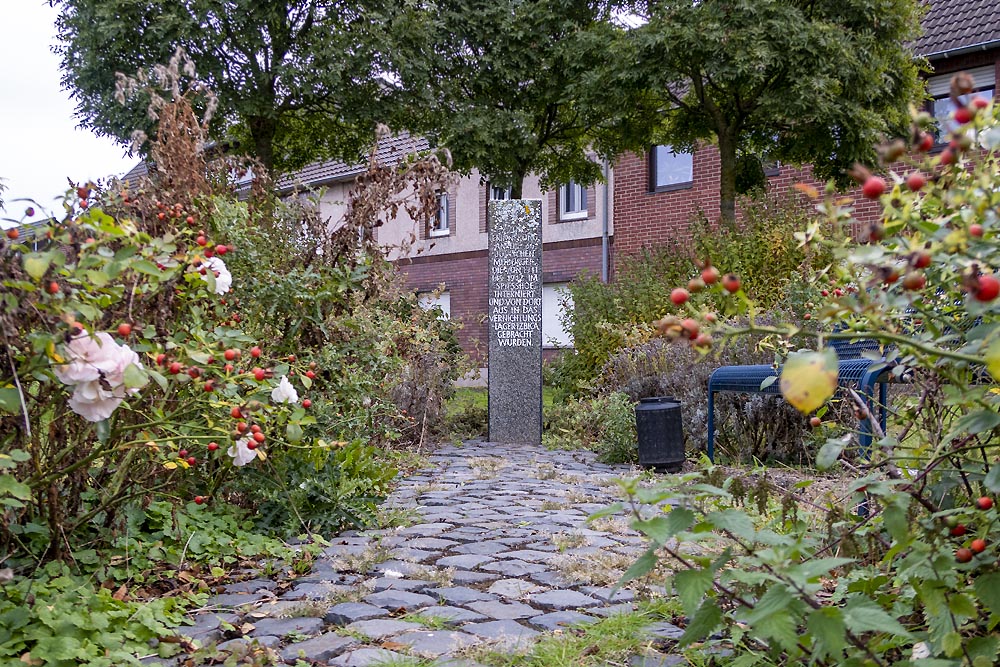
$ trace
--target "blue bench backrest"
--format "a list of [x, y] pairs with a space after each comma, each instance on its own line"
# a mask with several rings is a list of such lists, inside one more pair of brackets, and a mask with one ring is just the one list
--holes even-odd
[[863, 353], [867, 351], [879, 351], [880, 345], [877, 340], [869, 339], [859, 339], [855, 340], [841, 339], [828, 340], [828, 346], [835, 350], [839, 360], [858, 359], [863, 357]]

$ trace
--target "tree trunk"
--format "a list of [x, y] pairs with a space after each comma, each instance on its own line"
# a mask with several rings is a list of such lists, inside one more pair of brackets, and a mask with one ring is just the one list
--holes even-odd
[[267, 171], [269, 176], [273, 176], [274, 158], [274, 139], [276, 134], [277, 122], [275, 118], [266, 116], [252, 116], [247, 119], [254, 148], [254, 156], [260, 161]]
[[511, 185], [511, 199], [521, 199], [523, 195], [523, 183], [527, 173], [527, 169], [523, 166], [519, 166], [517, 171], [514, 175], [513, 181]]
[[718, 132], [718, 145], [720, 156], [720, 217], [721, 221], [729, 223], [735, 222], [736, 216], [736, 141], [730, 132]]

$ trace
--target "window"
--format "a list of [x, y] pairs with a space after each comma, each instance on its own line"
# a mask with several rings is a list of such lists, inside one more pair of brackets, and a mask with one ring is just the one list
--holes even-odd
[[489, 196], [490, 200], [510, 200], [512, 189], [509, 187], [505, 187], [490, 185], [489, 188]]
[[427, 310], [432, 310], [436, 309], [440, 310], [439, 319], [450, 319], [450, 294], [447, 290], [440, 292], [426, 292], [418, 294], [418, 302], [421, 307]]
[[567, 331], [564, 324], [566, 313], [573, 309], [572, 297], [567, 288], [567, 283], [552, 283], [543, 285], [542, 294], [542, 341], [544, 347], [567, 348], [573, 347], [573, 341], [571, 333]]
[[450, 235], [450, 226], [449, 222], [450, 208], [448, 193], [441, 193], [438, 199], [438, 210], [435, 217], [431, 220], [430, 237], [445, 236]]
[[692, 155], [687, 153], [676, 153], [669, 146], [657, 145], [650, 152], [650, 191], [665, 191], [684, 188], [691, 185], [693, 178]]
[[[935, 118], [938, 129], [937, 139], [940, 143], [948, 133], [953, 131], [959, 126], [952, 118], [955, 107], [950, 98], [950, 85], [954, 73], [950, 73], [932, 77], [928, 79], [928, 91], [932, 99], [929, 110]], [[974, 81], [973, 93], [958, 98], [966, 105], [974, 96], [979, 96], [989, 100], [994, 97], [995, 87], [995, 70], [993, 65], [982, 67], [965, 70], [971, 75]]]
[[571, 180], [568, 184], [561, 186], [558, 193], [559, 207], [559, 220], [570, 220], [586, 218], [588, 214], [587, 201], [587, 189]]

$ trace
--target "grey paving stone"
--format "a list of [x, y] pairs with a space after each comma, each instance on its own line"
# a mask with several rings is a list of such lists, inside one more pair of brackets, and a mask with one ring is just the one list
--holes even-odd
[[341, 655], [329, 661], [327, 664], [336, 667], [372, 667], [376, 665], [385, 665], [403, 661], [406, 657], [402, 654], [381, 648], [361, 648]]
[[390, 556], [394, 559], [410, 562], [419, 563], [439, 555], [438, 551], [430, 551], [406, 547], [398, 547], [390, 550]]
[[479, 638], [464, 632], [454, 631], [413, 631], [396, 637], [393, 641], [409, 646], [412, 653], [427, 657], [438, 657], [447, 653], [453, 653], [463, 648], [479, 643]]
[[551, 587], [568, 587], [578, 583], [561, 572], [555, 571], [548, 570], [530, 574], [528, 578], [540, 584]]
[[496, 554], [497, 558], [511, 558], [529, 562], [547, 562], [553, 558], [553, 553], [540, 551], [531, 549], [524, 549], [520, 550], [504, 552]]
[[326, 622], [342, 626], [357, 621], [383, 617], [386, 616], [386, 610], [380, 607], [369, 604], [352, 602], [336, 604], [328, 610], [324, 619]]
[[352, 591], [352, 587], [347, 585], [321, 582], [319, 583], [303, 583], [295, 586], [284, 593], [281, 597], [282, 600], [326, 600], [348, 593]]
[[366, 602], [386, 609], [395, 610], [399, 609], [410, 610], [435, 604], [436, 600], [428, 595], [403, 591], [395, 591], [387, 590], [368, 595], [364, 598]]
[[474, 584], [485, 582], [494, 581], [498, 579], [499, 575], [495, 573], [473, 572], [462, 570], [457, 570], [452, 574], [451, 579], [453, 584], [463, 585]]
[[485, 541], [481, 542], [472, 542], [460, 545], [451, 550], [455, 553], [465, 554], [492, 555], [509, 550], [509, 545], [498, 541]]
[[313, 661], [326, 661], [339, 655], [349, 648], [358, 644], [357, 640], [330, 632], [318, 636], [305, 641], [291, 644], [285, 647], [280, 653], [281, 658], [287, 662], [293, 661], [302, 655]]
[[261, 590], [272, 591], [277, 587], [277, 582], [267, 579], [255, 579], [246, 581], [239, 582], [225, 586], [225, 593], [254, 593]]
[[635, 597], [634, 593], [630, 590], [626, 589], [619, 589], [616, 591], [611, 587], [584, 586], [580, 588], [581, 592], [596, 598], [602, 601], [615, 603], [632, 601]]
[[571, 590], [560, 589], [558, 590], [552, 590], [530, 595], [530, 602], [534, 605], [547, 609], [560, 610], [598, 606], [600, 602], [599, 600], [590, 596]]
[[496, 561], [482, 565], [480, 569], [487, 571], [496, 572], [507, 578], [518, 577], [542, 572], [548, 569], [546, 565], [535, 563], [528, 563], [518, 560], [507, 560], [503, 561]]
[[505, 598], [514, 599], [521, 598], [526, 595], [544, 590], [542, 586], [520, 579], [511, 578], [499, 580], [495, 582], [489, 587], [488, 592], [495, 595]]
[[527, 622], [531, 625], [541, 630], [550, 631], [574, 625], [592, 623], [600, 619], [575, 611], [557, 611], [530, 618]]
[[372, 639], [382, 639], [408, 631], [420, 629], [422, 626], [418, 623], [409, 622], [391, 619], [373, 619], [375, 620], [357, 621], [347, 626], [348, 630], [353, 630], [362, 634]]
[[424, 523], [404, 528], [397, 532], [401, 535], [410, 535], [418, 537], [429, 537], [438, 535], [455, 527], [453, 524], [442, 522], [435, 522], [433, 523]]
[[529, 605], [518, 602], [511, 602], [507, 603], [495, 601], [482, 601], [465, 605], [469, 608], [490, 618], [500, 620], [510, 620], [524, 618], [528, 618], [539, 614], [539, 610]]
[[252, 621], [255, 628], [253, 633], [255, 637], [268, 635], [282, 637], [294, 632], [303, 635], [315, 635], [320, 633], [325, 625], [324, 619], [309, 617], [299, 617], [297, 618], [284, 618], [278, 619], [268, 618]]
[[436, 564], [440, 567], [453, 567], [471, 570], [483, 564], [489, 563], [493, 561], [492, 557], [484, 555], [468, 554], [460, 554], [458, 555], [447, 556], [437, 559]]
[[434, 583], [424, 580], [403, 579], [388, 577], [380, 577], [367, 582], [371, 586], [373, 591], [377, 592], [385, 590], [398, 590], [416, 592], [422, 592], [429, 587], [434, 586]]
[[435, 606], [427, 607], [418, 611], [419, 615], [437, 618], [447, 621], [455, 623], [486, 620], [488, 618], [483, 615], [465, 608], [447, 605]]
[[484, 623], [470, 623], [463, 626], [463, 630], [500, 645], [510, 650], [517, 650], [529, 647], [533, 643], [532, 639], [541, 633], [524, 626], [513, 620], [498, 620]]
[[651, 639], [660, 640], [674, 640], [678, 639], [682, 636], [684, 631], [680, 628], [668, 622], [658, 622], [645, 627], [641, 632]]
[[635, 605], [628, 603], [622, 603], [601, 607], [588, 608], [586, 612], [604, 617], [608, 617], [621, 614], [631, 613], [635, 611]]
[[464, 605], [471, 602], [496, 600], [498, 596], [471, 588], [460, 586], [446, 587], [432, 588], [425, 591], [428, 595], [431, 595], [451, 604]]

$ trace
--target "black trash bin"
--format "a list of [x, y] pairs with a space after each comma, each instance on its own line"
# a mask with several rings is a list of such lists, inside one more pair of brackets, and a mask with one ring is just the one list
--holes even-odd
[[670, 396], [643, 398], [635, 409], [639, 462], [641, 466], [663, 472], [679, 472], [685, 460], [684, 440], [681, 413], [681, 403]]

